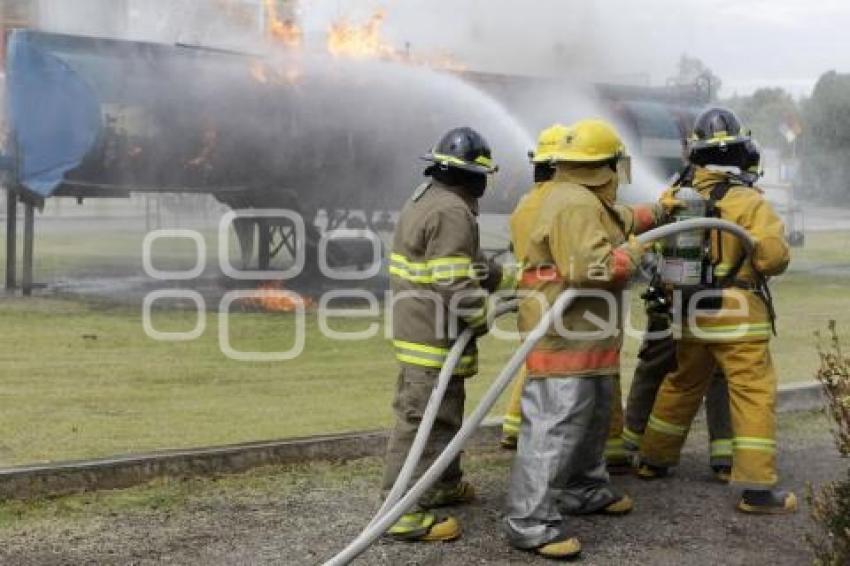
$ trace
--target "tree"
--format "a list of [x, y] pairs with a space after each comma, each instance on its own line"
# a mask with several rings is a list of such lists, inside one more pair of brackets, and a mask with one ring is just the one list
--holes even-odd
[[668, 84], [674, 86], [689, 86], [698, 85], [706, 90], [711, 100], [715, 100], [722, 85], [722, 80], [698, 58], [690, 56], [686, 54], [682, 54], [677, 65], [677, 74], [668, 79]]
[[799, 107], [790, 94], [781, 88], [763, 88], [757, 90], [750, 96], [735, 96], [723, 102], [736, 112], [743, 122], [745, 126], [751, 129], [756, 140], [764, 146], [779, 150], [788, 157], [791, 153], [792, 145], [782, 132], [783, 128], [798, 131], [801, 120]]
[[802, 113], [805, 128], [800, 143], [802, 185], [801, 189], [803, 193], [827, 202], [846, 204], [850, 195], [850, 74], [841, 74], [831, 71], [820, 77], [810, 98], [803, 104]]

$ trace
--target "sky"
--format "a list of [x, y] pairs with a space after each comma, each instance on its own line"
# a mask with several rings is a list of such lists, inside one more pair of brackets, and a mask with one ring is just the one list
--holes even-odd
[[321, 33], [333, 19], [345, 15], [362, 22], [375, 8], [384, 7], [387, 13], [386, 36], [399, 44], [410, 42], [414, 50], [451, 52], [473, 69], [514, 73], [556, 75], [573, 74], [598, 80], [624, 78], [662, 84], [674, 71], [676, 62], [683, 53], [702, 59], [724, 82], [723, 95], [748, 94], [762, 86], [782, 86], [797, 96], [808, 94], [821, 74], [831, 69], [850, 73], [850, 0], [563, 0], [387, 0], [304, 0], [301, 6], [302, 20], [308, 32]]

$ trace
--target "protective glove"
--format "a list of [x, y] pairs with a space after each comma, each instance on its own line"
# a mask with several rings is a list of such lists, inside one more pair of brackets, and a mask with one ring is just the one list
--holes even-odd
[[774, 276], [783, 273], [787, 268], [790, 262], [790, 256], [787, 245], [784, 239], [771, 236], [756, 240], [751, 260], [752, 265], [755, 270], [761, 274], [767, 276]]
[[676, 210], [677, 210], [686, 206], [684, 202], [678, 199], [677, 200], [673, 194], [664, 194], [659, 201], [662, 211], [662, 223], [666, 223], [671, 221]]
[[641, 257], [651, 248], [651, 244], [644, 244], [640, 242], [636, 236], [633, 234], [629, 236], [628, 241], [624, 247], [626, 252], [632, 261], [633, 265], [638, 266], [640, 265]]

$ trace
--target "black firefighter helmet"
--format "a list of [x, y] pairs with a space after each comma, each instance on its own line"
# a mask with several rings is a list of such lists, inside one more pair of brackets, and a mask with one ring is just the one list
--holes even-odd
[[483, 175], [495, 173], [498, 169], [492, 159], [492, 152], [490, 146], [484, 137], [475, 130], [469, 127], [460, 127], [451, 130], [444, 134], [428, 154], [421, 158], [445, 169], [452, 168]]
[[711, 107], [702, 112], [695, 120], [693, 132], [687, 143], [689, 161], [700, 166], [708, 165], [729, 166], [739, 167], [743, 171], [751, 166], [753, 158], [753, 150], [757, 147], [753, 144], [750, 131], [743, 128], [741, 122], [734, 112], [728, 109], [720, 107]]

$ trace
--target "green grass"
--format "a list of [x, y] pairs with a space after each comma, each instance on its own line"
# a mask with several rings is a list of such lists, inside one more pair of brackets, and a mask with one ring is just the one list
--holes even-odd
[[[143, 332], [139, 306], [116, 306], [103, 302], [38, 298], [0, 298], [0, 461], [0, 466], [103, 456], [160, 449], [188, 447], [386, 427], [391, 423], [391, 401], [397, 370], [389, 343], [381, 335], [369, 341], [339, 342], [322, 337], [314, 316], [309, 317], [306, 352], [294, 361], [272, 363], [250, 363], [228, 360], [218, 348], [217, 315], [209, 315], [206, 333], [195, 342], [153, 342]], [[775, 282], [780, 335], [771, 343], [781, 381], [810, 380], [817, 365], [813, 334], [834, 318], [845, 328], [850, 322], [850, 274], [817, 271], [813, 266], [839, 264], [847, 259], [850, 232], [811, 234], [805, 249], [795, 251], [791, 272]], [[40, 260], [61, 270], [131, 264], [139, 258], [124, 253], [141, 245], [138, 235], [113, 234], [93, 242], [90, 236], [44, 236], [39, 242]], [[233, 346], [249, 352], [287, 348], [292, 338], [292, 316], [236, 312], [232, 318]], [[482, 343], [481, 375], [469, 381], [468, 407], [473, 407], [516, 345], [487, 338]], [[194, 311], [170, 310], [154, 312], [154, 325], [161, 330], [190, 329], [195, 323]], [[623, 351], [623, 382], [631, 379], [638, 343], [629, 337]], [[165, 266], [183, 259], [183, 249], [176, 247], [157, 251]], [[341, 330], [363, 329], [369, 320], [341, 320], [334, 325]], [[640, 302], [633, 293], [634, 327], [642, 328]]]

